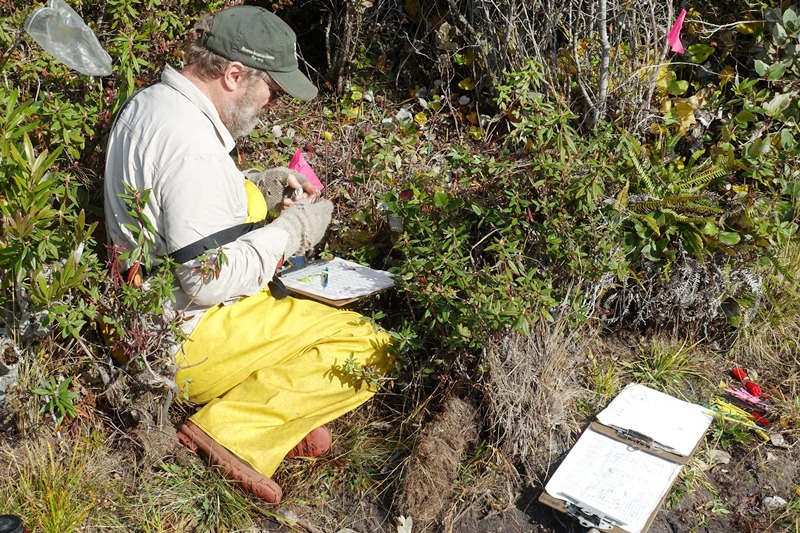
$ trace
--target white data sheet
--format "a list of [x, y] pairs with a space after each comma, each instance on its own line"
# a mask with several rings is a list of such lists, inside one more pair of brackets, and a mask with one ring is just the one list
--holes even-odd
[[601, 424], [618, 428], [633, 430], [653, 439], [658, 443], [672, 448], [676, 454], [685, 457], [689, 456], [714, 419], [703, 406], [687, 402], [639, 384], [630, 384], [612, 400], [608, 407], [597, 415], [597, 419]]
[[590, 429], [583, 433], [545, 487], [546, 492], [556, 498], [581, 502], [590, 506], [618, 522], [618, 527], [631, 533], [639, 533], [644, 529], [649, 518], [671, 486], [680, 471], [681, 465], [637, 449]]

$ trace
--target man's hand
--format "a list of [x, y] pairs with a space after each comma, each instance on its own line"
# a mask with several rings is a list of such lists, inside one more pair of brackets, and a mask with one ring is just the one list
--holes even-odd
[[268, 226], [279, 228], [285, 231], [288, 237], [284, 253], [284, 257], [290, 257], [298, 253], [304, 253], [312, 248], [321, 241], [324, 236], [332, 215], [333, 205], [330, 201], [324, 199], [312, 204], [307, 200], [297, 201], [282, 211], [279, 217]]
[[[253, 169], [245, 172], [245, 176], [259, 188], [265, 198], [269, 211], [278, 212], [286, 209], [299, 200], [314, 203], [320, 199], [320, 191], [313, 186], [303, 175], [296, 171], [283, 167], [277, 167], [261, 171]], [[294, 194], [298, 189], [302, 189], [300, 194]]]
[[[298, 172], [290, 170], [287, 180], [287, 186], [292, 190], [302, 189], [301, 194], [293, 194], [283, 199], [283, 205], [284, 209], [292, 205], [292, 203], [301, 199], [306, 199], [313, 203], [320, 199], [321, 191], [314, 186]], [[298, 179], [298, 176], [303, 179]]]

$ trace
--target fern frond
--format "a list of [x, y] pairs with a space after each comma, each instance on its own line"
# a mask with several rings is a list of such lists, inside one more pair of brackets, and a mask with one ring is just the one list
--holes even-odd
[[713, 181], [727, 173], [727, 169], [723, 167], [714, 166], [690, 176], [676, 185], [682, 189], [694, 190], [703, 188]]
[[663, 208], [662, 212], [673, 216], [676, 222], [688, 224], [696, 226], [696, 225], [710, 223], [708, 224], [718, 225], [715, 219], [710, 217], [696, 216], [688, 216], [669, 208]]
[[691, 195], [677, 195], [665, 197], [662, 201], [666, 205], [678, 209], [679, 207], [682, 212], [701, 213], [711, 213], [720, 214], [724, 212], [723, 208], [718, 207], [702, 197]]
[[632, 141], [628, 140], [628, 148], [630, 159], [633, 164], [639, 178], [644, 183], [646, 192], [652, 195], [656, 195], [654, 186], [648, 171], [645, 168], [640, 158], [640, 154], [637, 151]]
[[713, 236], [709, 235], [701, 234], [704, 241], [715, 248], [719, 249], [723, 251], [733, 258], [738, 257], [738, 254], [734, 249], [727, 245], [723, 243], [717, 238]]
[[662, 208], [664, 204], [662, 200], [652, 200], [637, 204], [629, 205], [630, 210], [636, 213], [645, 213], [657, 210]]
[[763, 255], [769, 260], [773, 267], [777, 271], [789, 282], [789, 286], [793, 286], [797, 283], [794, 278], [789, 271], [788, 266], [783, 263], [772, 251], [768, 251]]

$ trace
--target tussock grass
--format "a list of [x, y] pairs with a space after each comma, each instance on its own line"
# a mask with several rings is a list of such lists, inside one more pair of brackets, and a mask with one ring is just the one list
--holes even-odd
[[791, 240], [781, 251], [777, 260], [787, 268], [785, 274], [769, 276], [765, 282], [765, 292], [769, 298], [769, 302], [752, 322], [740, 332], [739, 338], [731, 350], [731, 357], [735, 364], [747, 369], [749, 375], [760, 384], [779, 412], [783, 427], [796, 434], [800, 434], [800, 291], [796, 282], [800, 277], [800, 243]]
[[686, 388], [698, 380], [706, 380], [703, 362], [694, 352], [699, 343], [688, 344], [686, 340], [679, 342], [655, 337], [648, 343], [644, 343], [640, 346], [638, 355], [635, 360], [622, 362], [622, 366], [633, 381], [678, 396], [687, 398]]
[[513, 460], [523, 465], [528, 479], [536, 483], [557, 457], [568, 450], [580, 429], [576, 416], [576, 402], [586, 394], [579, 384], [578, 367], [584, 358], [579, 343], [578, 331], [569, 329], [565, 322], [558, 321], [552, 324], [541, 322], [536, 324], [529, 335], [511, 333], [495, 342], [488, 343], [482, 356], [488, 369], [488, 377], [484, 391], [490, 420], [494, 421], [501, 449]]
[[111, 460], [106, 450], [81, 442], [69, 443], [43, 437], [37, 440], [27, 440], [19, 447], [3, 446], [0, 451], [6, 465], [0, 473], [6, 482], [0, 486], [0, 499], [4, 502], [5, 512], [19, 515], [30, 529], [36, 528], [47, 533], [68, 533], [80, 530], [88, 523], [99, 519], [111, 527], [120, 526], [113, 517], [112, 510], [117, 504], [122, 503], [118, 497], [120, 484], [108, 467]]
[[143, 436], [130, 435], [118, 441], [119, 434], [107, 435], [89, 427], [85, 420], [76, 420], [60, 436], [43, 427], [37, 439], [29, 438], [16, 445], [7, 442], [0, 447], [0, 477], [7, 482], [0, 484], [0, 512], [19, 515], [29, 529], [49, 533], [128, 531], [155, 532], [178, 531], [243, 531], [253, 527], [255, 518], [259, 515], [253, 502], [236, 489], [215, 470], [206, 466], [197, 458], [188, 459], [188, 452], [182, 454], [185, 460], [179, 462], [172, 451], [182, 452], [176, 440], [166, 432], [142, 431]]
[[800, 277], [800, 243], [791, 240], [783, 249], [777, 259], [781, 264], [785, 265], [789, 277], [782, 275], [772, 275], [765, 280], [765, 291], [769, 298], [769, 304], [763, 308], [759, 314], [742, 332], [732, 351], [732, 356], [739, 365], [757, 368], [768, 368], [776, 370], [783, 379], [800, 373], [800, 291], [796, 282]]

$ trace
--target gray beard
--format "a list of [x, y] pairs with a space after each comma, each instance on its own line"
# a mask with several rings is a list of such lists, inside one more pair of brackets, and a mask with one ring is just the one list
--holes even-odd
[[222, 108], [220, 114], [221, 120], [233, 138], [238, 139], [249, 135], [255, 128], [258, 123], [261, 112], [261, 108], [252, 104], [252, 91], [248, 88], [244, 94], [235, 102], [231, 102]]

